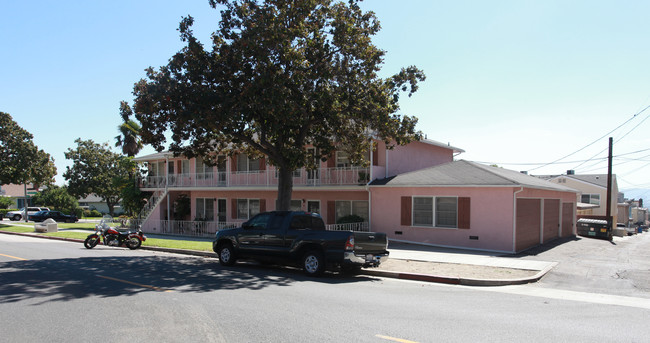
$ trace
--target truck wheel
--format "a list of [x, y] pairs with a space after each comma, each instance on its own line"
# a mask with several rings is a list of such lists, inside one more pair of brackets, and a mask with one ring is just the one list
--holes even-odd
[[13, 221], [17, 221], [21, 220], [21, 216], [16, 214], [16, 216], [15, 214], [12, 218]]
[[318, 251], [314, 250], [306, 253], [302, 260], [302, 265], [304, 270], [307, 275], [312, 276], [319, 276], [324, 272], [325, 268], [325, 262], [322, 253]]
[[234, 250], [231, 244], [227, 243], [226, 243], [219, 246], [218, 251], [219, 263], [223, 266], [233, 266], [236, 260]]

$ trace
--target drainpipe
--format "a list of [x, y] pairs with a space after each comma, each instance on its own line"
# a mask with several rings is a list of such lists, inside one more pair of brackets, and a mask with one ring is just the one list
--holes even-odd
[[516, 253], [516, 227], [517, 205], [516, 207], [517, 194], [523, 191], [523, 186], [521, 186], [519, 190], [515, 191], [513, 194], [513, 233], [512, 238], [513, 236], [512, 251], [514, 253]]

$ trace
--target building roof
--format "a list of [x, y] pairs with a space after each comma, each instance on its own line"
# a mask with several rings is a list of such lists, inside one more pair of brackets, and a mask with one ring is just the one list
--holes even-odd
[[[173, 152], [167, 151], [160, 152], [151, 154], [137, 157], [132, 160], [138, 162], [143, 162], [155, 160], [163, 160], [167, 157], [170, 158], [174, 156]], [[420, 142], [426, 144], [443, 148], [452, 150], [454, 154], [455, 153], [464, 153], [464, 150], [450, 145], [449, 143], [445, 144], [434, 140], [426, 139], [421, 139]]]
[[518, 187], [522, 186], [532, 188], [565, 191], [577, 193], [574, 189], [514, 171], [497, 167], [488, 166], [473, 162], [463, 160], [459, 160], [432, 167], [398, 175], [390, 178], [374, 180], [370, 186], [420, 187], [425, 186], [454, 187], [493, 187], [497, 186], [506, 187]]
[[[581, 175], [565, 175], [564, 177], [577, 180], [595, 185], [600, 187], [607, 188], [607, 174], [585, 174]], [[611, 176], [614, 180], [615, 175]]]
[[167, 157], [173, 157], [173, 153], [169, 151], [162, 151], [164, 152], [152, 153], [154, 154], [145, 155], [137, 157], [134, 158], [133, 161], [140, 162], [144, 162], [154, 160], [163, 160]]
[[420, 142], [431, 145], [449, 149], [453, 150], [454, 153], [461, 153], [465, 152], [464, 150], [450, 145], [449, 143], [446, 144], [433, 140], [428, 139], [424, 138], [426, 139], [421, 139]]

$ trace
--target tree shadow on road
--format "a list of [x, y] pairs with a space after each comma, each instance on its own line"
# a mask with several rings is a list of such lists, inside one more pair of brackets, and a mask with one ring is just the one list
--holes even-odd
[[41, 302], [64, 301], [90, 297], [101, 297], [105, 298], [134, 295], [143, 292], [155, 292], [169, 290], [175, 292], [209, 292], [217, 290], [232, 290], [241, 289], [258, 290], [271, 286], [288, 286], [295, 283], [307, 281], [331, 284], [358, 282], [372, 280], [372, 277], [360, 276], [353, 277], [334, 274], [329, 274], [320, 278], [307, 277], [297, 270], [288, 268], [261, 267], [253, 264], [240, 263], [233, 267], [221, 267], [216, 259], [206, 258], [160, 256], [130, 257], [101, 257], [16, 261], [0, 263], [0, 303], [16, 302], [31, 299], [41, 299]]

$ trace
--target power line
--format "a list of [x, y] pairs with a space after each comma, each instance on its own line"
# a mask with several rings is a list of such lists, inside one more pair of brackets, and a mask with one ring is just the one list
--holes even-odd
[[590, 143], [576, 151], [552, 162], [547, 163], [538, 167], [528, 170], [528, 172], [545, 167], [549, 165], [554, 164], [583, 150], [587, 148], [601, 140], [631, 121], [635, 118], [640, 114], [646, 111], [650, 106], [650, 104], [635, 114], [629, 119], [614, 129]]

